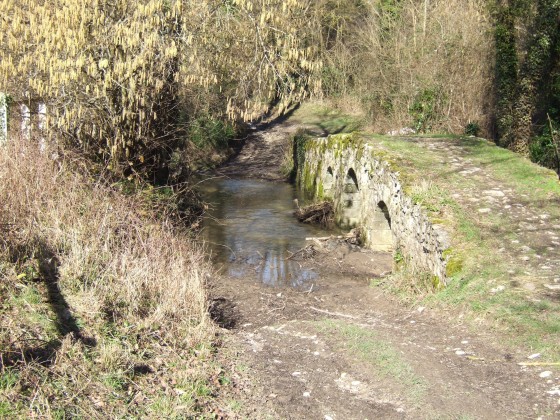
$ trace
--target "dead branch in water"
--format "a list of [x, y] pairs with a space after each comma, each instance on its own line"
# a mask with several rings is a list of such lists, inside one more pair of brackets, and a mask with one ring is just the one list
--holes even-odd
[[316, 253], [315, 249], [314, 249], [313, 245], [307, 245], [306, 247], [302, 248], [294, 253], [292, 253], [288, 251], [291, 255], [290, 256], [286, 258], [286, 260], [290, 260], [301, 254], [302, 258], [309, 258], [313, 257]]
[[335, 236], [335, 235], [320, 237], [305, 237], [306, 241], [313, 241], [321, 245], [321, 241], [338, 240], [343, 240], [349, 243], [354, 244], [360, 244], [360, 235], [361, 233], [359, 229], [355, 228], [348, 233], [344, 235], [339, 235]]
[[303, 223], [314, 224], [319, 224], [323, 226], [327, 227], [332, 225], [334, 221], [334, 211], [333, 206], [331, 202], [325, 201], [326, 202], [316, 203], [308, 206], [302, 207], [298, 207], [294, 212], [294, 214], [299, 221]]

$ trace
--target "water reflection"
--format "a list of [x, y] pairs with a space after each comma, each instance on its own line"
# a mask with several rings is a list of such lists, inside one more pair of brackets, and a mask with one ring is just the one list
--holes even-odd
[[292, 215], [293, 207], [293, 200], [297, 195], [292, 185], [255, 180], [239, 179], [212, 179], [201, 183], [204, 199], [211, 205], [205, 222], [204, 237], [211, 249], [214, 261], [231, 277], [255, 276], [265, 284], [273, 286], [288, 285], [298, 287], [317, 277], [315, 272], [302, 268], [298, 262], [287, 258], [306, 245], [305, 237], [321, 235], [321, 231], [314, 227], [298, 223]]

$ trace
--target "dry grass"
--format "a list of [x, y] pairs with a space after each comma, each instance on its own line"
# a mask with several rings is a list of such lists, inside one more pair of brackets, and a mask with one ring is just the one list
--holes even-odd
[[489, 129], [493, 70], [493, 41], [491, 29], [491, 19], [486, 2], [481, 0], [431, 0], [416, 2], [395, 2], [393, 17], [388, 18], [379, 2], [369, 2], [364, 12], [346, 28], [346, 38], [341, 38], [326, 56], [327, 67], [338, 69], [339, 75], [338, 95], [331, 98], [337, 106], [348, 112], [361, 108], [368, 116], [369, 124], [374, 131], [383, 133], [402, 127], [413, 127], [425, 121], [427, 131], [454, 132], [462, 133], [467, 123], [476, 122], [483, 128]]
[[212, 274], [203, 254], [186, 235], [176, 231], [169, 220], [150, 214], [145, 203], [134, 197], [125, 196], [91, 177], [79, 161], [68, 157], [53, 159], [54, 150], [39, 151], [35, 143], [15, 141], [0, 150], [0, 364], [0, 417], [63, 418], [67, 417], [108, 418], [127, 416], [155, 417], [188, 416], [202, 409], [211, 394], [210, 383], [219, 372], [208, 372], [214, 328], [206, 313], [205, 279]]

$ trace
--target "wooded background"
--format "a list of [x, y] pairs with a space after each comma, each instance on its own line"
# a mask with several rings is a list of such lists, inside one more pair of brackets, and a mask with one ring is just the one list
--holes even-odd
[[170, 174], [169, 166], [189, 160], [182, 152], [194, 143], [197, 147], [223, 147], [243, 122], [252, 121], [271, 111], [279, 113], [309, 96], [321, 96], [344, 111], [362, 112], [370, 129], [381, 133], [409, 126], [420, 133], [463, 133], [485, 136], [544, 165], [558, 169], [558, 128], [560, 121], [559, 0], [178, 0], [170, 1], [158, 0], [56, 0], [49, 2], [30, 0], [5, 0], [0, 6], [0, 91], [9, 93], [12, 103], [43, 101], [49, 110], [48, 129], [51, 136], [106, 161], [116, 173], [142, 172]]

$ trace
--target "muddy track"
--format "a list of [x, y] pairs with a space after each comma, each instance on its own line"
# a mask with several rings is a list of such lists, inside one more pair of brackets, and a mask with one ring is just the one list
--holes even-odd
[[285, 121], [286, 122], [270, 125], [267, 129], [263, 130], [256, 128], [250, 132], [239, 153], [218, 169], [217, 174], [230, 177], [249, 178], [262, 179], [272, 181], [284, 181], [285, 177], [281, 171], [281, 165], [283, 157], [286, 152], [286, 140], [297, 131], [298, 125]]
[[[494, 332], [466, 327], [460, 309], [453, 313], [443, 313], [413, 305], [407, 308], [374, 284], [382, 281], [393, 265], [392, 255], [364, 250], [342, 242], [314, 246], [311, 252], [299, 257], [299, 264], [318, 271], [319, 277], [305, 290], [263, 287], [255, 277], [237, 278], [218, 277], [212, 284], [213, 315], [223, 325], [224, 363], [230, 366], [236, 392], [222, 397], [226, 401], [236, 401], [222, 412], [225, 417], [310, 419], [407, 419], [428, 418], [471, 419], [560, 418], [560, 371], [544, 368], [519, 366], [519, 362], [529, 361], [527, 351], [506, 347], [502, 338]], [[284, 139], [298, 128], [288, 121], [265, 132], [254, 133], [237, 156], [219, 171], [228, 176], [260, 178], [279, 182], [282, 178], [279, 168]]]

